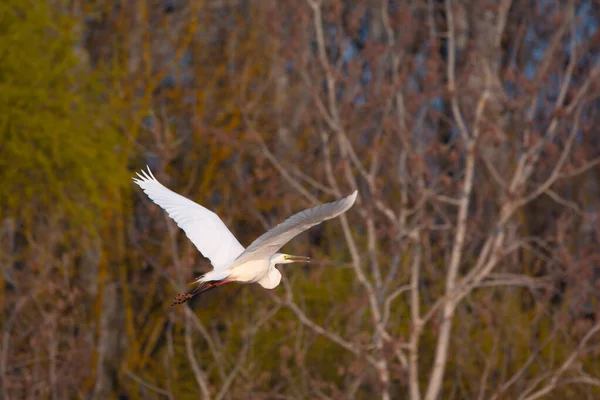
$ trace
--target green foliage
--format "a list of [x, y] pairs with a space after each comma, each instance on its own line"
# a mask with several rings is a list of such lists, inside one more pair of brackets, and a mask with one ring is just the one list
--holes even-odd
[[52, 14], [52, 7], [48, 2], [9, 0], [0, 3], [0, 126], [0, 201], [3, 211], [12, 214], [30, 214], [36, 210], [52, 210], [69, 214], [70, 223], [88, 222], [99, 215], [92, 209], [110, 205], [118, 190], [125, 182], [123, 139], [117, 128], [112, 95], [103, 83], [98, 80], [100, 73], [87, 71], [84, 60], [78, 57], [74, 20], [63, 15]]

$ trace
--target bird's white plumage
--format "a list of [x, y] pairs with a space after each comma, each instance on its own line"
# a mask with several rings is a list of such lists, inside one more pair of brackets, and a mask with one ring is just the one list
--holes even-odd
[[150, 198], [154, 202], [166, 211], [203, 255], [208, 258], [216, 271], [223, 270], [229, 267], [234, 259], [243, 252], [244, 248], [221, 220], [215, 213], [188, 199], [170, 190], [157, 181], [148, 167], [148, 172], [143, 171], [137, 174], [139, 179], [134, 178], [134, 182], [139, 185]]
[[355, 203], [357, 196], [357, 191], [346, 197], [336, 201], [319, 205], [302, 211], [295, 214], [262, 235], [249, 245], [234, 261], [234, 266], [242, 264], [252, 260], [258, 260], [268, 258], [274, 254], [291, 239], [308, 229], [324, 221], [335, 217], [345, 212]]
[[[255, 282], [267, 289], [272, 289], [279, 285], [282, 276], [275, 266], [279, 264], [308, 261], [307, 257], [292, 256], [276, 252], [291, 239], [309, 228], [343, 213], [353, 205], [357, 196], [357, 192], [339, 200], [321, 205], [299, 212], [260, 236], [246, 250], [215, 213], [188, 199], [170, 190], [157, 181], [148, 167], [148, 172], [142, 171], [134, 180], [154, 202], [166, 211], [204, 256], [210, 259], [214, 269], [199, 277], [196, 282], [201, 285], [206, 285], [205, 289], [197, 291], [196, 294], [224, 283], [233, 281], [250, 283]], [[173, 304], [180, 304], [190, 299], [193, 295], [178, 295]]]
[[266, 289], [272, 289], [279, 285], [281, 280], [282, 276], [279, 270], [275, 266], [271, 266], [268, 270], [266, 274], [259, 280], [256, 282]]

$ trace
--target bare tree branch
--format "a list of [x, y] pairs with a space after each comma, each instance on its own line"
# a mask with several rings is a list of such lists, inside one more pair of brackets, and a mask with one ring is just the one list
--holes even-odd
[[535, 392], [523, 398], [526, 400], [534, 400], [543, 397], [552, 391], [559, 383], [561, 378], [573, 365], [576, 360], [585, 352], [584, 350], [587, 343], [600, 329], [600, 323], [596, 323], [584, 336], [579, 343], [576, 350], [572, 352], [570, 356], [565, 361], [558, 370], [555, 371], [547, 384]]

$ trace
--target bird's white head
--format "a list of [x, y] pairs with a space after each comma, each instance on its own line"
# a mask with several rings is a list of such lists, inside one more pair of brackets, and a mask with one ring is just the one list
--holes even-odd
[[270, 262], [272, 265], [279, 264], [284, 264], [298, 262], [310, 262], [310, 258], [309, 257], [299, 256], [290, 255], [281, 253], [277, 253], [270, 257]]

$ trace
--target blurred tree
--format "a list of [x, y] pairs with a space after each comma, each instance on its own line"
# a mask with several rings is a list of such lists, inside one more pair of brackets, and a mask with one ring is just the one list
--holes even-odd
[[[373, 1], [369, 0], [189, 1], [139, 0], [123, 2], [77, 0], [25, 7], [13, 2], [2, 10], [13, 32], [23, 29], [35, 43], [15, 33], [12, 57], [32, 53], [22, 70], [12, 61], [0, 66], [1, 75], [18, 75], [2, 103], [12, 156], [23, 166], [10, 171], [7, 185], [0, 187], [3, 222], [0, 236], [3, 288], [3, 339], [0, 356], [0, 376], [9, 395], [59, 398], [71, 388], [88, 397], [166, 398], [349, 398], [598, 398], [600, 321], [595, 310], [599, 280], [598, 171], [600, 148], [597, 138], [599, 86], [598, 8], [593, 1]], [[168, 217], [136, 190], [130, 198], [118, 190], [129, 165], [135, 169], [149, 164], [161, 182], [217, 212], [244, 244], [297, 209], [359, 189], [361, 198], [348, 215], [288, 244], [288, 252], [311, 254], [315, 262], [307, 268], [285, 268], [283, 285], [269, 292], [248, 284], [209, 293], [188, 307], [168, 308], [171, 296], [208, 265]], [[72, 221], [93, 221], [92, 230], [81, 229], [67, 217], [84, 206], [89, 213]], [[18, 159], [18, 147], [41, 149], [33, 158]], [[19, 191], [30, 194], [20, 203], [13, 201]], [[38, 174], [39, 180], [22, 180], [25, 174]], [[37, 22], [18, 24], [27, 14]], [[26, 76], [47, 76], [32, 83]], [[41, 57], [44, 49], [58, 49]]]
[[[81, 385], [86, 373], [90, 374], [92, 364], [81, 359], [82, 353], [92, 354], [91, 332], [83, 329], [102, 278], [99, 271], [102, 247], [99, 237], [110, 219], [118, 216], [121, 208], [121, 191], [128, 190], [127, 155], [118, 98], [112, 88], [115, 77], [98, 68], [92, 72], [78, 45], [80, 39], [77, 21], [51, 2], [9, 0], [0, 2], [0, 163], [0, 219], [2, 226], [0, 293], [1, 324], [4, 328], [0, 362], [0, 385], [3, 397], [44, 397], [63, 398]], [[48, 361], [50, 367], [44, 370], [16, 367], [35, 354]], [[33, 379], [37, 384], [28, 386], [27, 379]], [[34, 320], [34, 331], [26, 327]]]
[[50, 3], [40, 3], [36, 1], [3, 1], [0, 7], [0, 33], [2, 40], [2, 62], [0, 66], [0, 147], [2, 152], [0, 159], [0, 202], [6, 215], [23, 217], [45, 211], [53, 214], [68, 213], [69, 223], [91, 222], [97, 218], [99, 207], [106, 207], [124, 185], [123, 163], [127, 158], [118, 119], [111, 97], [114, 97], [107, 85], [110, 81], [99, 79], [102, 71], [90, 71], [76, 51], [77, 40], [76, 21], [53, 8]]

